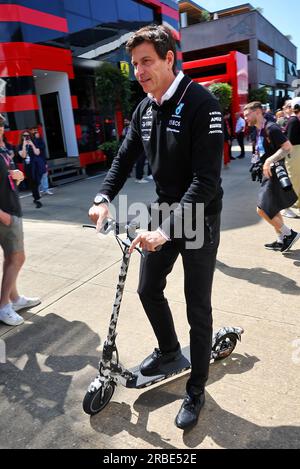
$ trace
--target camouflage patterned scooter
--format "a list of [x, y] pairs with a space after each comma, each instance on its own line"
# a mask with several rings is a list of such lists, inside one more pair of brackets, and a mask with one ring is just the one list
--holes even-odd
[[[99, 364], [99, 372], [97, 376], [90, 385], [83, 400], [83, 410], [90, 415], [94, 415], [100, 412], [109, 402], [115, 390], [115, 386], [119, 383], [128, 388], [144, 388], [163, 380], [184, 372], [190, 368], [190, 353], [189, 346], [182, 349], [182, 358], [174, 362], [164, 364], [157, 375], [146, 376], [142, 375], [138, 366], [131, 369], [126, 369], [120, 365], [118, 352], [116, 344], [116, 330], [120, 309], [130, 258], [129, 248], [136, 235], [136, 226], [132, 224], [126, 226], [127, 238], [122, 240], [119, 236], [119, 226], [114, 220], [108, 219], [102, 232], [106, 234], [111, 231], [113, 231], [123, 254], [116, 294], [107, 337], [104, 343], [102, 355]], [[213, 336], [211, 356], [211, 363], [215, 361], [223, 359], [229, 356], [235, 348], [237, 340], [241, 340], [241, 335], [244, 331], [239, 327], [223, 327]], [[84, 225], [84, 227], [96, 228], [94, 225]], [[135, 249], [143, 255], [140, 249]]]

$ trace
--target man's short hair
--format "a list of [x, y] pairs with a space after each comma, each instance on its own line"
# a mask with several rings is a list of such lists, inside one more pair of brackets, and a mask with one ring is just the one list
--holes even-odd
[[176, 42], [170, 29], [163, 25], [149, 25], [138, 30], [131, 36], [127, 42], [126, 46], [126, 50], [129, 55], [131, 55], [134, 48], [140, 45], [145, 42], [151, 43], [154, 47], [157, 54], [162, 60], [166, 59], [167, 53], [170, 49], [173, 52], [174, 56], [173, 72], [176, 74]]
[[261, 102], [259, 101], [254, 101], [249, 103], [244, 106], [244, 111], [247, 110], [253, 111], [257, 109], [263, 110], [263, 107]]

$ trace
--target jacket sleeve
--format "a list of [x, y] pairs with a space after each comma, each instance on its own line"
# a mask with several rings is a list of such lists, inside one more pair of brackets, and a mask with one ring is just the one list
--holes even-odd
[[168, 219], [160, 227], [171, 239], [173, 234], [175, 221], [180, 223], [184, 215], [190, 214], [192, 220], [194, 220], [196, 215], [195, 204], [200, 203], [204, 205], [204, 210], [216, 197], [220, 188], [220, 179], [223, 156], [224, 137], [223, 132], [223, 118], [218, 101], [212, 97], [201, 104], [191, 124], [191, 153], [192, 179], [190, 184], [180, 201], [178, 206]]
[[108, 196], [111, 201], [118, 193], [126, 182], [127, 178], [131, 171], [135, 162], [143, 151], [143, 147], [139, 129], [139, 109], [138, 107], [133, 116], [129, 129], [116, 157], [114, 158], [113, 163], [107, 175], [99, 192]]

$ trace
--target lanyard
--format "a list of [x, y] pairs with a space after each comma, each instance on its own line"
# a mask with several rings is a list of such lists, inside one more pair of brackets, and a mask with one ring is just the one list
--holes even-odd
[[[4, 152], [2, 150], [0, 153], [3, 158], [8, 169], [8, 178], [11, 189], [14, 191], [16, 190], [16, 187], [13, 179], [9, 171], [10, 165], [10, 161], [11, 161], [9, 157], [5, 156]], [[5, 149], [6, 153], [8, 153], [8, 151], [9, 150]]]

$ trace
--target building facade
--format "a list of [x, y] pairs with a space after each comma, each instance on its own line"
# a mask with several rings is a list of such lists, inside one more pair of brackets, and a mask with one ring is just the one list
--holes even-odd
[[95, 69], [105, 62], [109, 62], [128, 71], [130, 77], [134, 81], [130, 60], [125, 51], [125, 43], [132, 32], [143, 26], [154, 23], [163, 23], [171, 28], [178, 43], [179, 58], [180, 60], [179, 31], [179, 17], [177, 3], [172, 0], [72, 0], [0, 0], [0, 112], [6, 116], [7, 125], [6, 132], [9, 141], [17, 145], [21, 130], [40, 124], [46, 142], [48, 157], [53, 160], [68, 157], [78, 157], [82, 166], [102, 161], [105, 155], [97, 148], [102, 142], [111, 138], [119, 127], [114, 120], [114, 115], [105, 115], [97, 103], [95, 88]]
[[213, 12], [208, 12], [192, 1], [180, 0], [179, 5], [181, 20], [181, 43], [184, 63], [189, 61], [214, 57], [228, 54], [232, 51], [237, 51], [248, 56], [249, 89], [256, 89], [266, 85], [269, 95], [269, 103], [274, 110], [282, 106], [284, 100], [294, 96], [294, 92], [297, 85], [297, 72], [296, 61], [297, 49], [289, 38], [276, 29], [261, 13], [250, 4], [245, 4], [224, 10]]

